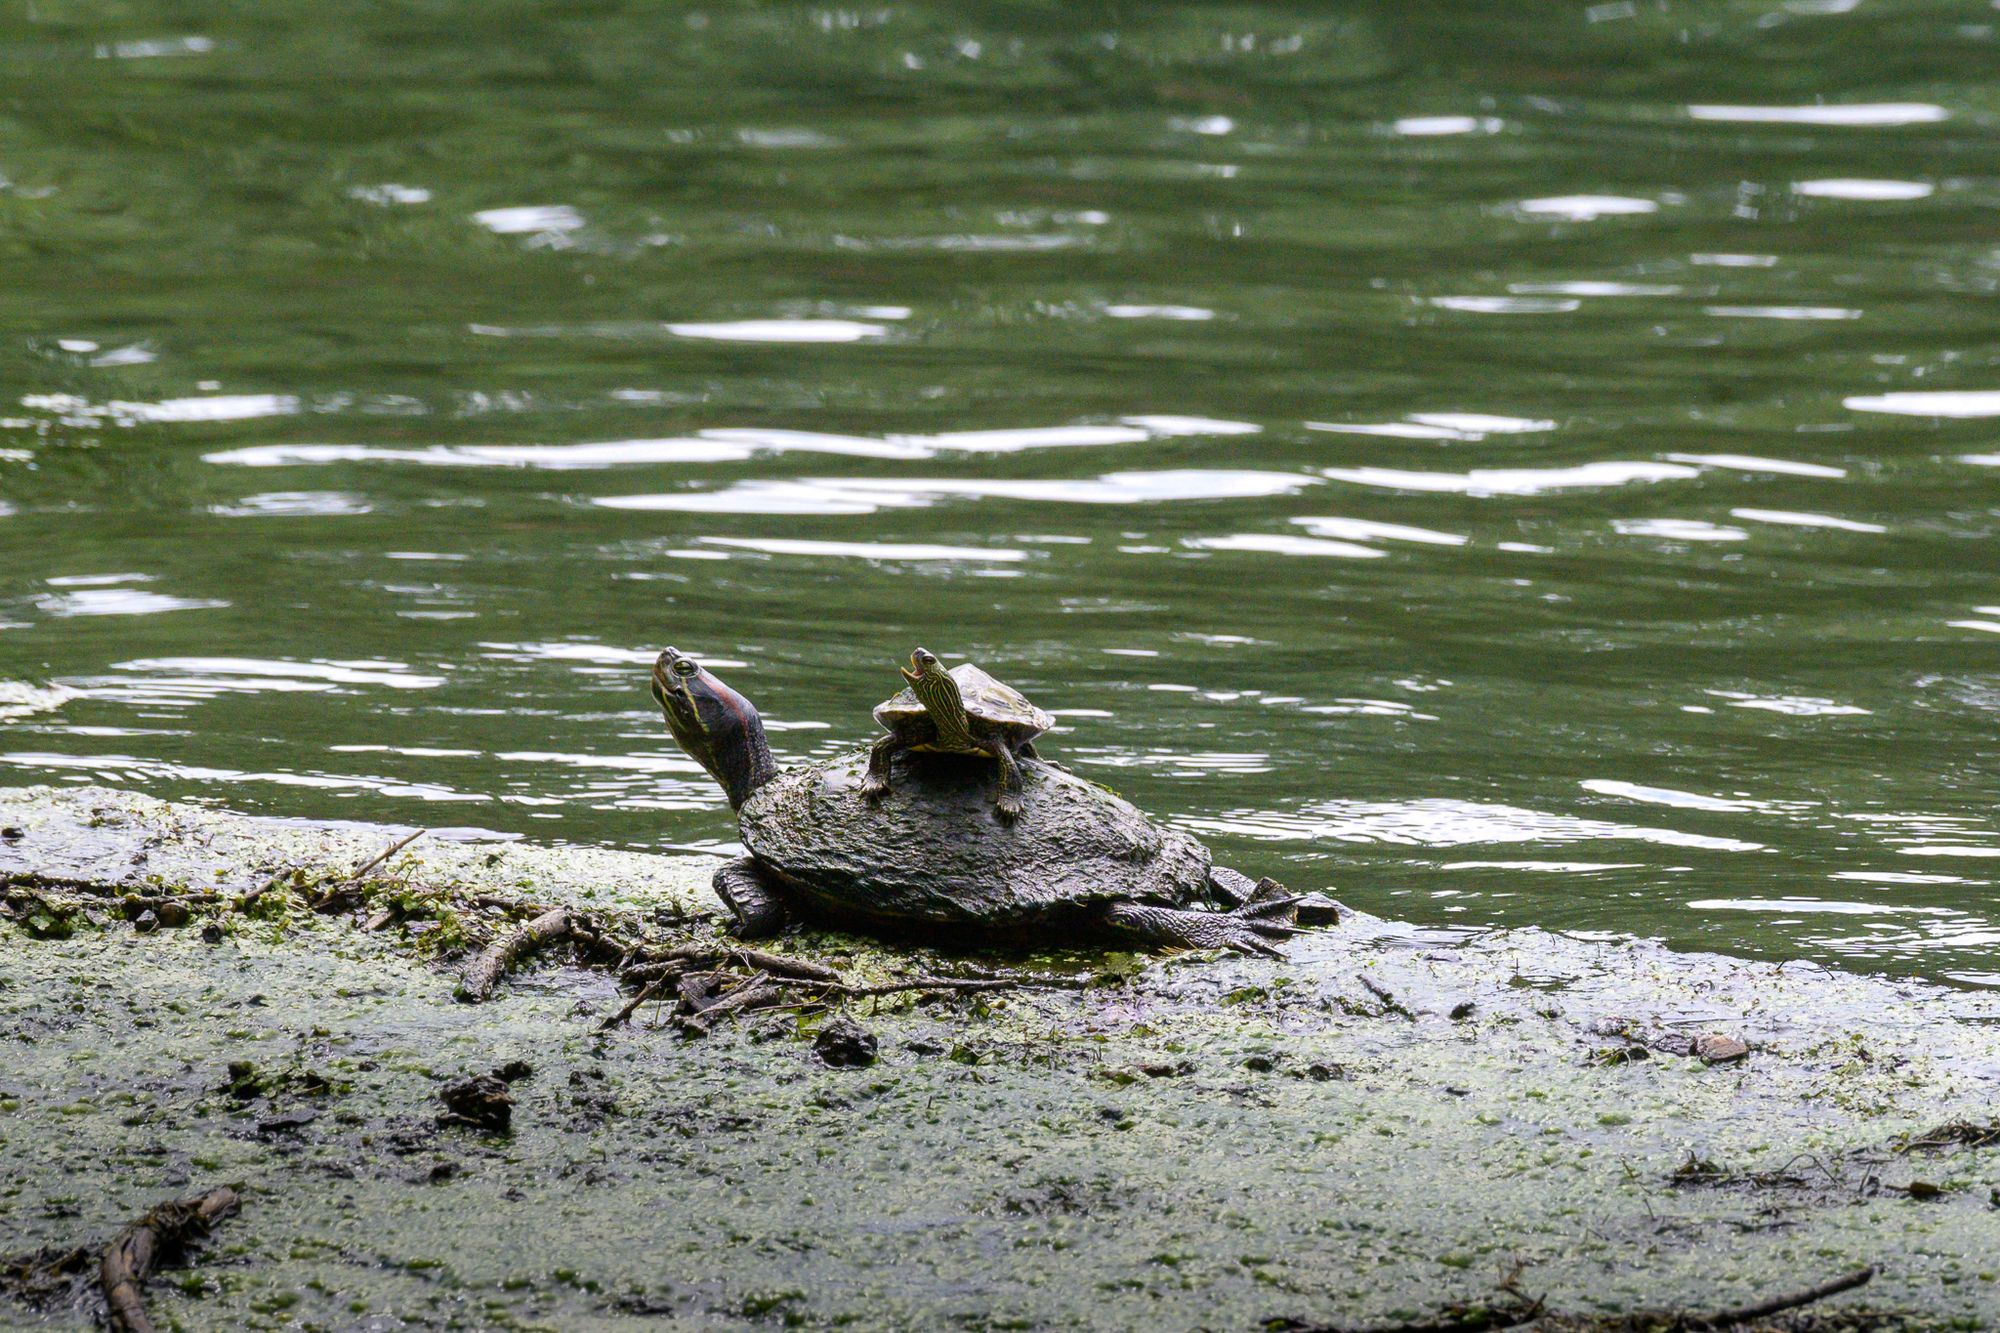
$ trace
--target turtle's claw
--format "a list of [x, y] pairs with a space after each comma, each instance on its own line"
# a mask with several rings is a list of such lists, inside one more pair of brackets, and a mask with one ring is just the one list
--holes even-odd
[[1008, 794], [1001, 797], [995, 804], [995, 814], [1001, 823], [1011, 826], [1020, 816], [1023, 810], [1022, 802], [1018, 797]]
[[1289, 932], [1297, 923], [1297, 905], [1300, 900], [1297, 896], [1288, 895], [1282, 898], [1252, 899], [1229, 911], [1226, 915], [1256, 925], [1282, 928]]
[[1171, 909], [1136, 903], [1116, 903], [1107, 908], [1106, 919], [1110, 925], [1141, 936], [1157, 944], [1189, 949], [1228, 949], [1270, 957], [1284, 956], [1272, 941], [1294, 933], [1291, 927], [1223, 913]]
[[872, 803], [878, 801], [888, 793], [889, 788], [888, 783], [872, 776], [863, 779], [858, 788], [858, 793], [863, 799]]
[[1235, 919], [1228, 915], [1219, 915], [1213, 918], [1214, 929], [1209, 940], [1203, 940], [1203, 946], [1229, 948], [1245, 953], [1281, 959], [1286, 954], [1272, 941], [1283, 939], [1294, 933], [1291, 928], [1253, 920]]

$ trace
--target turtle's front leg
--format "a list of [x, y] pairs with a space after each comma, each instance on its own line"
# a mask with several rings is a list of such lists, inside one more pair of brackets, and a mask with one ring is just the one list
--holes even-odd
[[1022, 779], [1020, 767], [1011, 748], [1003, 741], [992, 741], [989, 749], [997, 760], [1000, 772], [999, 790], [994, 812], [1003, 823], [1012, 825], [1022, 812]]
[[768, 874], [752, 857], [742, 857], [725, 864], [713, 875], [712, 886], [736, 918], [733, 932], [741, 938], [750, 939], [776, 934], [785, 927], [787, 914], [775, 885]]
[[890, 786], [890, 764], [895, 755], [908, 747], [904, 739], [892, 733], [879, 738], [871, 748], [869, 760], [864, 778], [858, 789], [861, 796], [870, 801], [877, 800], [888, 793]]

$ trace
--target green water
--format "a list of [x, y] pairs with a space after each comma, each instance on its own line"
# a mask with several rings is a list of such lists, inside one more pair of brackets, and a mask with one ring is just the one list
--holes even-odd
[[106, 782], [283, 815], [464, 827], [636, 846], [725, 846], [734, 830], [718, 792], [671, 744], [643, 692], [645, 663], [666, 642], [706, 656], [768, 712], [788, 760], [856, 743], [912, 644], [971, 656], [1063, 717], [1047, 749], [1255, 869], [1433, 926], [1531, 923], [1993, 984], [1994, 732], [2000, 717], [2000, 353], [1992, 334], [2000, 268], [2000, 14], [1984, 3], [1373, 5], [214, 4], [13, 2], [0, 9], [0, 672], [0, 781]]

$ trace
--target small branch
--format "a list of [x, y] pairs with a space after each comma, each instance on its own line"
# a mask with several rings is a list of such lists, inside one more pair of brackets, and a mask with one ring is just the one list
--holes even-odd
[[1714, 1313], [1682, 1316], [1681, 1327], [1691, 1331], [1723, 1330], [1789, 1310], [1801, 1307], [1867, 1284], [1877, 1274], [1874, 1266], [1867, 1266], [1814, 1287], [1761, 1302]]
[[456, 998], [465, 1003], [479, 1003], [488, 999], [503, 977], [524, 958], [545, 947], [568, 937], [573, 929], [568, 910], [559, 908], [537, 917], [510, 934], [496, 938], [467, 969], [456, 990]]
[[642, 962], [629, 965], [619, 971], [621, 981], [627, 984], [644, 984], [659, 980], [672, 980], [689, 970], [689, 964], [683, 960], [670, 960], [661, 962]]
[[348, 883], [352, 884], [360, 882], [371, 872], [422, 836], [427, 830], [421, 828], [394, 842], [384, 851], [359, 867], [349, 878]]
[[773, 984], [798, 986], [845, 997], [858, 998], [917, 991], [972, 992], [1017, 989], [1073, 989], [1068, 980], [1036, 977], [946, 978], [925, 976], [897, 982], [856, 985], [838, 981], [824, 981], [785, 977], [770, 977]]
[[361, 886], [369, 874], [424, 834], [424, 828], [418, 830], [394, 842], [384, 851], [363, 864], [345, 880], [310, 903], [310, 910], [320, 913], [347, 911], [363, 902]]
[[479, 907], [506, 912], [510, 915], [539, 916], [552, 909], [547, 905], [491, 894], [479, 894], [470, 898], [470, 902]]
[[280, 871], [261, 884], [240, 895], [235, 903], [236, 910], [245, 913], [252, 911], [261, 897], [267, 893], [279, 888], [286, 882], [287, 872]]
[[744, 948], [736, 948], [729, 951], [728, 957], [747, 967], [762, 970], [779, 977], [839, 983], [843, 981], [841, 974], [833, 968], [805, 960]]
[[1418, 1016], [1399, 1002], [1393, 993], [1370, 978], [1364, 975], [1357, 977], [1361, 984], [1383, 1003], [1385, 1012], [1393, 1013], [1408, 1019], [1414, 1019]]
[[1454, 1309], [1435, 1319], [1386, 1325], [1355, 1327], [1335, 1325], [1317, 1325], [1296, 1329], [1294, 1333], [1483, 1333], [1516, 1327], [1539, 1317], [1545, 1312], [1542, 1300], [1517, 1300], [1504, 1307], [1481, 1307]]
[[615, 1014], [603, 1021], [599, 1026], [599, 1032], [606, 1031], [622, 1025], [630, 1019], [633, 1013], [656, 994], [667, 978], [662, 977], [650, 981], [627, 1003]]
[[842, 994], [854, 997], [876, 996], [911, 991], [933, 991], [966, 992], [1024, 988], [1032, 983], [1002, 978], [948, 978], [920, 977], [908, 981], [857, 986], [843, 985], [839, 989]]
[[782, 993], [774, 978], [759, 972], [737, 988], [718, 997], [706, 990], [695, 976], [682, 977], [680, 984], [683, 1005], [687, 1012], [676, 1019], [682, 1031], [690, 1037], [706, 1036], [711, 1030], [716, 1020], [736, 1011], [765, 1007], [779, 1000]]
[[105, 1252], [100, 1263], [100, 1286], [107, 1304], [112, 1333], [155, 1333], [155, 1327], [144, 1309], [142, 1285], [160, 1259], [177, 1257], [190, 1243], [205, 1235], [214, 1223], [236, 1211], [241, 1201], [235, 1191], [224, 1186], [197, 1197], [160, 1204], [124, 1231]]

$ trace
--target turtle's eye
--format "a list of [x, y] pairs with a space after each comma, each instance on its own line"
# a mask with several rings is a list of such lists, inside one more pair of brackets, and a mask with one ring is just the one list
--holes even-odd
[[675, 661], [673, 669], [681, 676], [693, 676], [700, 670], [699, 665], [692, 659], [683, 657]]

